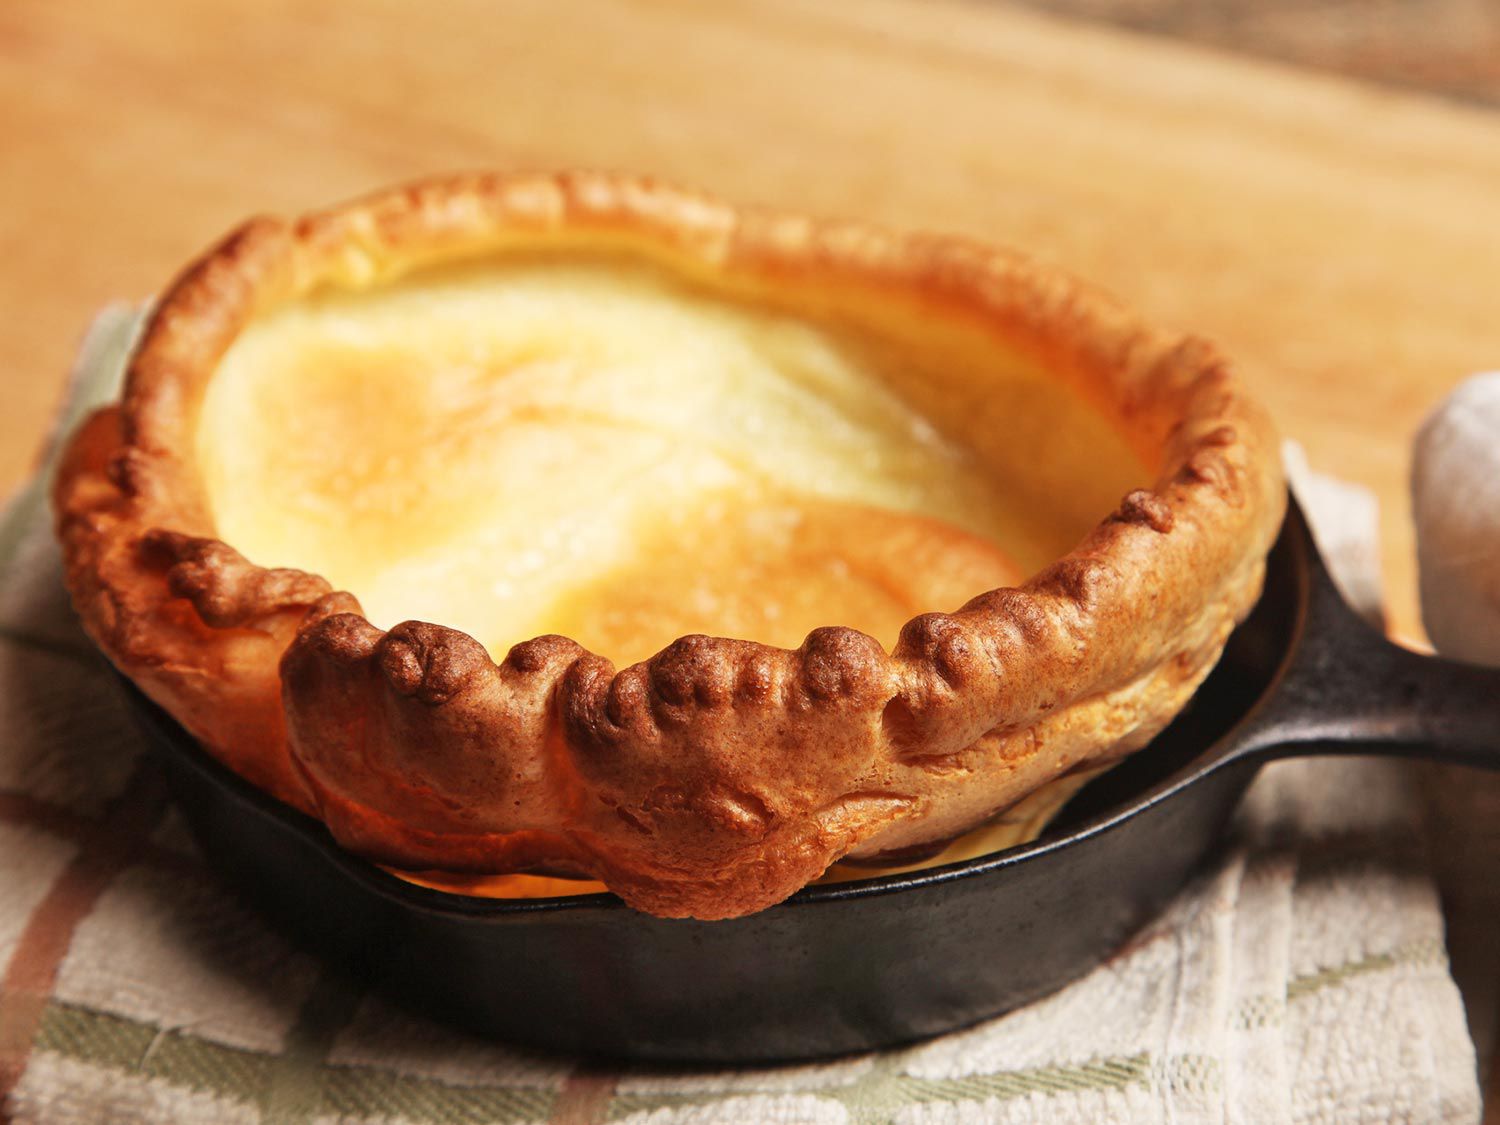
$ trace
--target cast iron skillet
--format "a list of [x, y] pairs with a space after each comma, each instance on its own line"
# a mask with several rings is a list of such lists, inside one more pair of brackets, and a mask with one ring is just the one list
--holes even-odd
[[1216, 840], [1261, 765], [1287, 755], [1373, 752], [1500, 768], [1500, 672], [1415, 655], [1388, 642], [1349, 611], [1332, 585], [1299, 511], [1293, 505], [1270, 559], [1265, 594], [1187, 710], [1153, 744], [1084, 790], [1040, 841], [980, 859], [907, 874], [805, 889], [784, 903], [747, 918], [710, 923], [664, 920], [632, 911], [612, 895], [509, 901], [454, 896], [409, 885], [342, 851], [319, 824], [266, 797], [210, 758], [164, 713], [130, 689], [179, 801], [209, 857], [292, 936], [419, 1010], [515, 1042], [590, 1054], [651, 1060], [768, 1061], [827, 1056], [899, 1043], [965, 1026], [1040, 998], [1097, 965], [1169, 901]]

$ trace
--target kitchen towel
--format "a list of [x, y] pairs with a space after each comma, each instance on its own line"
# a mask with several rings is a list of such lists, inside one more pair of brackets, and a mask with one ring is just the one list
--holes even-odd
[[[1159, 919], [1089, 976], [1024, 1010], [912, 1047], [811, 1065], [731, 1070], [610, 1069], [470, 1038], [398, 1010], [278, 938], [205, 868], [170, 804], [101, 660], [77, 626], [62, 588], [45, 499], [45, 474], [13, 501], [0, 523], [0, 1086], [5, 1114], [22, 1123], [172, 1122], [465, 1123], [921, 1123], [1476, 1122], [1480, 1113], [1474, 1054], [1445, 954], [1442, 913], [1421, 845], [1413, 793], [1400, 765], [1362, 760], [1284, 763], [1266, 769], [1251, 791], [1220, 854]], [[1303, 497], [1348, 590], [1369, 594], [1373, 505], [1367, 496], [1304, 473]], [[103, 313], [88, 336], [61, 429], [115, 392], [138, 316], [124, 307]]]

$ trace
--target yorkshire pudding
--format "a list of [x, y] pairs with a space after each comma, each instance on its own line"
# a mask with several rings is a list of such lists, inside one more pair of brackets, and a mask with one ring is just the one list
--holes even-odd
[[843, 857], [899, 856], [966, 831], [1054, 780], [1098, 768], [1141, 747], [1182, 708], [1256, 598], [1285, 500], [1272, 429], [1210, 344], [1149, 329], [1106, 297], [1010, 253], [963, 241], [742, 209], [636, 177], [574, 174], [474, 176], [424, 183], [295, 220], [252, 220], [191, 267], [162, 298], [132, 359], [122, 403], [95, 414], [70, 441], [54, 493], [69, 586], [87, 629], [115, 664], [231, 769], [317, 818], [349, 849], [402, 869], [470, 873], [540, 870], [592, 875], [643, 911], [722, 919], [781, 901]]

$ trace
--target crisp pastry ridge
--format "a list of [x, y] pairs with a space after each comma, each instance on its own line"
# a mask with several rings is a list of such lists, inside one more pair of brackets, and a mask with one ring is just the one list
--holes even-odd
[[[53, 495], [68, 584], [86, 628], [114, 663], [232, 769], [294, 807], [321, 818], [345, 847], [395, 867], [477, 873], [541, 868], [588, 874], [652, 914], [716, 919], [751, 913], [786, 898], [844, 855], [874, 856], [957, 835], [1056, 777], [1128, 754], [1148, 742], [1191, 696], [1256, 598], [1285, 501], [1273, 429], [1210, 343], [1150, 329], [1107, 297], [1016, 255], [957, 238], [891, 234], [865, 226], [734, 207], [647, 179], [600, 173], [467, 175], [400, 188], [298, 220], [254, 219], [188, 269], [159, 302], [131, 362], [122, 402], [92, 415], [67, 446]], [[1132, 492], [1072, 551], [1019, 587], [981, 592], [956, 612], [927, 612], [908, 622], [891, 654], [870, 636], [834, 624], [813, 631], [798, 650], [694, 634], [623, 670], [560, 635], [520, 642], [498, 664], [472, 636], [442, 625], [410, 621], [382, 631], [365, 619], [355, 595], [304, 571], [259, 568], [218, 538], [193, 452], [196, 412], [219, 359], [255, 316], [320, 288], [366, 289], [427, 266], [550, 247], [600, 247], [642, 258], [733, 292], [911, 309], [941, 321], [971, 323], [1032, 358], [1118, 424], [1156, 474], [1152, 487]]]

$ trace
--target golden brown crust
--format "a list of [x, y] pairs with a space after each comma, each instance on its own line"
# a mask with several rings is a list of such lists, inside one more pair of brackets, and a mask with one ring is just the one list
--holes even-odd
[[[1152, 332], [1105, 297], [1010, 254], [956, 239], [891, 235], [856, 225], [745, 211], [641, 178], [577, 174], [459, 177], [393, 191], [297, 221], [256, 219], [202, 259], [163, 297], [132, 363], [122, 406], [100, 412], [74, 437], [54, 495], [69, 585], [88, 630], [114, 661], [232, 768], [291, 804], [322, 817], [343, 844], [386, 863], [416, 869], [495, 871], [539, 866], [590, 874], [651, 913], [715, 918], [750, 913], [785, 898], [845, 854], [873, 855], [955, 835], [1062, 772], [1138, 749], [1182, 707], [1254, 600], [1285, 500], [1272, 429], [1209, 344]], [[413, 621], [383, 633], [363, 618], [355, 598], [302, 571], [260, 569], [216, 539], [192, 451], [203, 389], [230, 343], [255, 314], [323, 286], [368, 287], [426, 265], [547, 246], [602, 246], [636, 254], [722, 287], [804, 302], [893, 302], [935, 318], [970, 323], [1030, 356], [1112, 418], [1158, 475], [1152, 488], [1131, 493], [1075, 550], [1020, 588], [982, 592], [960, 610], [912, 619], [892, 654], [852, 628], [819, 628], [795, 651], [715, 637], [685, 636], [648, 661], [623, 669], [559, 636], [525, 641], [498, 664], [467, 634]]]

